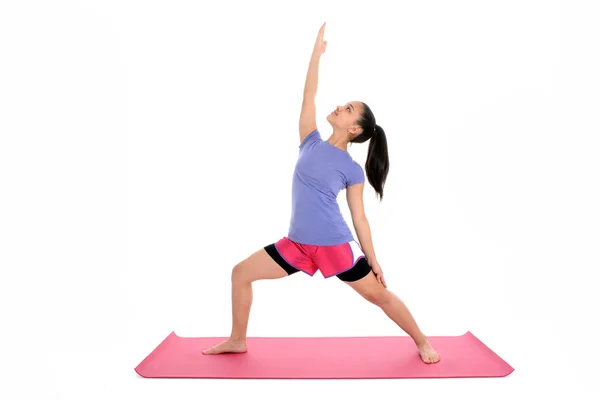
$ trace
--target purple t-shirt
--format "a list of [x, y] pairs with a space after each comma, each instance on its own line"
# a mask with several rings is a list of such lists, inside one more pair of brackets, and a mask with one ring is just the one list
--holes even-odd
[[299, 147], [299, 155], [294, 172], [292, 186], [292, 211], [288, 239], [302, 244], [319, 245], [324, 246], [341, 244], [354, 240], [352, 233], [342, 215], [337, 201], [337, 197], [340, 191], [351, 185], [364, 182], [365, 176], [363, 169], [357, 162], [353, 160], [349, 153], [330, 144], [327, 140], [322, 140], [319, 130], [314, 130], [303, 141]]

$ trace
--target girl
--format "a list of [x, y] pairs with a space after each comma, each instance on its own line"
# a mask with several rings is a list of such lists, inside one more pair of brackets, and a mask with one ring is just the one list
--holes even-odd
[[[418, 326], [404, 303], [388, 289], [381, 267], [376, 259], [370, 233], [370, 227], [364, 211], [363, 196], [365, 173], [360, 165], [352, 159], [347, 150], [348, 143], [362, 143], [370, 139], [365, 169], [367, 178], [381, 200], [383, 196], [383, 188], [389, 169], [387, 143], [384, 131], [376, 122], [372, 111], [364, 102], [353, 101], [335, 109], [327, 118], [333, 129], [333, 134], [324, 142], [316, 126], [315, 96], [317, 91], [319, 62], [327, 44], [324, 38], [325, 22], [319, 31], [308, 68], [299, 123], [300, 147], [292, 184], [292, 213], [288, 235], [262, 248], [235, 266], [232, 272], [232, 331], [228, 340], [203, 351], [203, 355], [247, 352], [246, 335], [252, 299], [252, 282], [263, 279], [279, 279], [301, 271], [313, 276], [319, 269], [325, 278], [336, 277], [351, 287], [363, 297], [377, 306], [413, 339], [420, 356], [425, 363], [437, 363], [440, 358]], [[353, 223], [360, 245], [355, 240], [340, 212], [336, 199], [339, 192], [345, 188]]]

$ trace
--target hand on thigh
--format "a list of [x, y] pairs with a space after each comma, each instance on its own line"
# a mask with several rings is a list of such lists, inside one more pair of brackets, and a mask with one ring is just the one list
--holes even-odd
[[372, 303], [379, 305], [384, 301], [387, 293], [387, 289], [380, 283], [373, 272], [372, 270], [368, 275], [361, 279], [357, 281], [351, 282], [345, 282], [363, 297]]

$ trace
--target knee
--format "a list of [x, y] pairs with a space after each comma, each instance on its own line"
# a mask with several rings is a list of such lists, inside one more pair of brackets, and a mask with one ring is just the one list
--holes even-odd
[[382, 289], [369, 292], [363, 295], [367, 300], [377, 306], [382, 307], [386, 305], [390, 300], [389, 291], [383, 287]]
[[244, 260], [234, 266], [232, 269], [231, 276], [232, 283], [239, 284], [250, 284], [253, 280], [251, 274]]
[[243, 263], [237, 263], [232, 269], [231, 275], [231, 279], [233, 283], [242, 283], [246, 281], [244, 271]]

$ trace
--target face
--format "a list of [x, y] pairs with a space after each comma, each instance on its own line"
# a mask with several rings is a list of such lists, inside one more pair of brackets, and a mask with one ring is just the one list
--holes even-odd
[[353, 136], [359, 134], [361, 129], [356, 123], [363, 111], [362, 103], [357, 101], [353, 101], [337, 107], [327, 116], [327, 121], [331, 124], [334, 129], [338, 129], [346, 132]]

